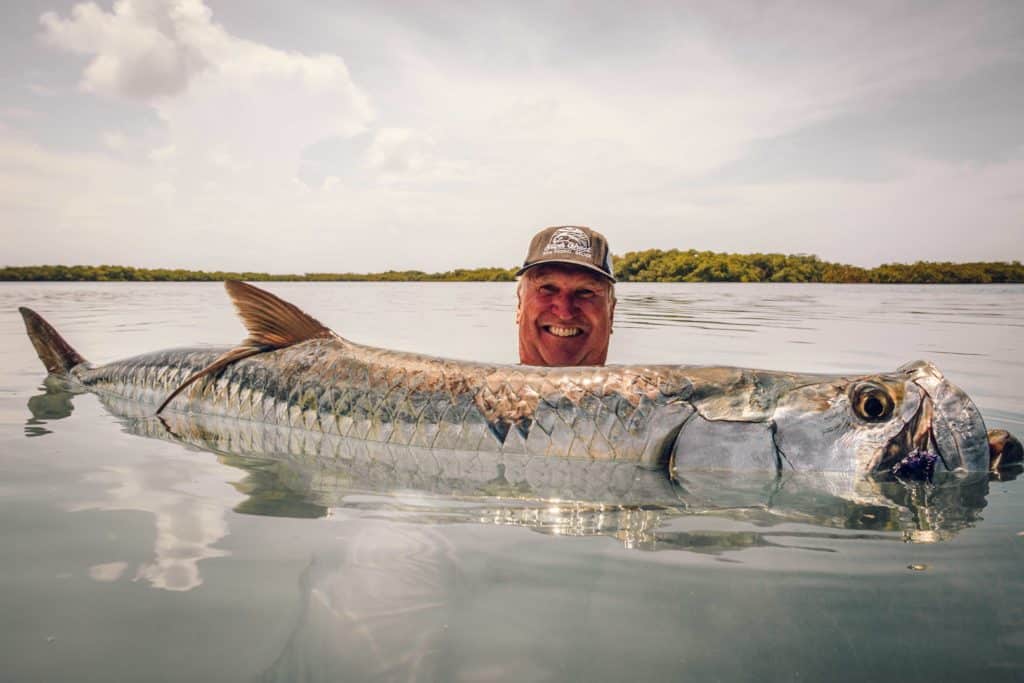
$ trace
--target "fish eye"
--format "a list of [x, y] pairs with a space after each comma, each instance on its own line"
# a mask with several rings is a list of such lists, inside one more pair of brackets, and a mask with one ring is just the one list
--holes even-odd
[[860, 418], [870, 422], [877, 422], [886, 420], [891, 417], [895, 407], [894, 401], [890, 394], [881, 386], [870, 383], [858, 383], [851, 389], [851, 401], [854, 411]]

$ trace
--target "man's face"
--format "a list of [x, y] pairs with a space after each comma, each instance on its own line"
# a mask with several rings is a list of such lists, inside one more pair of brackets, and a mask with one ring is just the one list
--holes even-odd
[[520, 362], [528, 365], [553, 366], [603, 365], [606, 359], [611, 331], [615, 302], [609, 281], [587, 269], [567, 265], [554, 264], [538, 266], [526, 272], [520, 284], [517, 314]]

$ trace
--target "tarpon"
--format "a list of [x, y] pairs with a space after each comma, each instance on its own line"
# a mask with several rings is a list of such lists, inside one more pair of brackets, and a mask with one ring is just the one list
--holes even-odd
[[[364, 511], [378, 505], [390, 510], [397, 499], [403, 512], [422, 511], [410, 519], [437, 520], [440, 511], [445, 519], [524, 527], [561, 536], [606, 535], [623, 541], [628, 548], [712, 550], [719, 538], [729, 550], [765, 538], [763, 533], [716, 531], [692, 533], [664, 529], [671, 519], [692, 515], [724, 517], [764, 527], [783, 522], [869, 531], [900, 531], [906, 542], [933, 542], [947, 539], [975, 524], [985, 506], [991, 477], [1015, 478], [1020, 468], [1009, 468], [994, 475], [988, 472], [936, 475], [932, 482], [881, 479], [843, 472], [691, 471], [669, 478], [664, 470], [648, 470], [630, 462], [538, 456], [492, 451], [463, 451], [387, 444], [236, 418], [169, 411], [154, 419], [152, 405], [99, 394], [100, 403], [126, 434], [176, 443], [216, 455], [220, 462], [248, 473], [235, 487], [249, 497], [235, 508], [236, 512], [304, 517], [328, 516], [331, 510], [352, 508]], [[30, 398], [26, 434], [46, 433], [45, 424], [71, 416], [76, 392], [60, 379], [46, 378], [43, 393]], [[132, 482], [147, 480], [142, 474]]]
[[971, 399], [927, 361], [909, 363], [892, 372], [860, 376], [805, 374], [726, 367], [650, 365], [556, 368], [466, 362], [364, 346], [345, 339], [293, 305], [246, 283], [228, 281], [225, 286], [250, 334], [241, 344], [227, 349], [191, 348], [160, 351], [98, 366], [91, 365], [33, 310], [20, 308], [30, 338], [47, 371], [82, 389], [161, 410], [241, 419], [398, 446], [623, 462], [677, 474], [693, 471], [834, 471], [864, 475], [894, 472], [928, 453], [928, 471], [967, 472], [989, 469], [990, 447], [984, 421]]

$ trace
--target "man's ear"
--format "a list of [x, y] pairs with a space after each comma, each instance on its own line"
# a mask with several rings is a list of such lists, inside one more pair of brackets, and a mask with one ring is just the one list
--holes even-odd
[[522, 306], [522, 298], [521, 294], [522, 284], [522, 279], [521, 281], [517, 282], [516, 293], [515, 324], [517, 325], [520, 323], [522, 312], [521, 310]]

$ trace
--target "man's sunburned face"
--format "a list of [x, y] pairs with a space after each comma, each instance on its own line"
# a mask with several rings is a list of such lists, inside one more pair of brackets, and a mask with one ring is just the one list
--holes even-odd
[[517, 314], [520, 361], [526, 365], [554, 366], [602, 365], [606, 361], [615, 303], [609, 282], [588, 269], [564, 265], [545, 265], [535, 267], [525, 274], [519, 290], [520, 299]]

